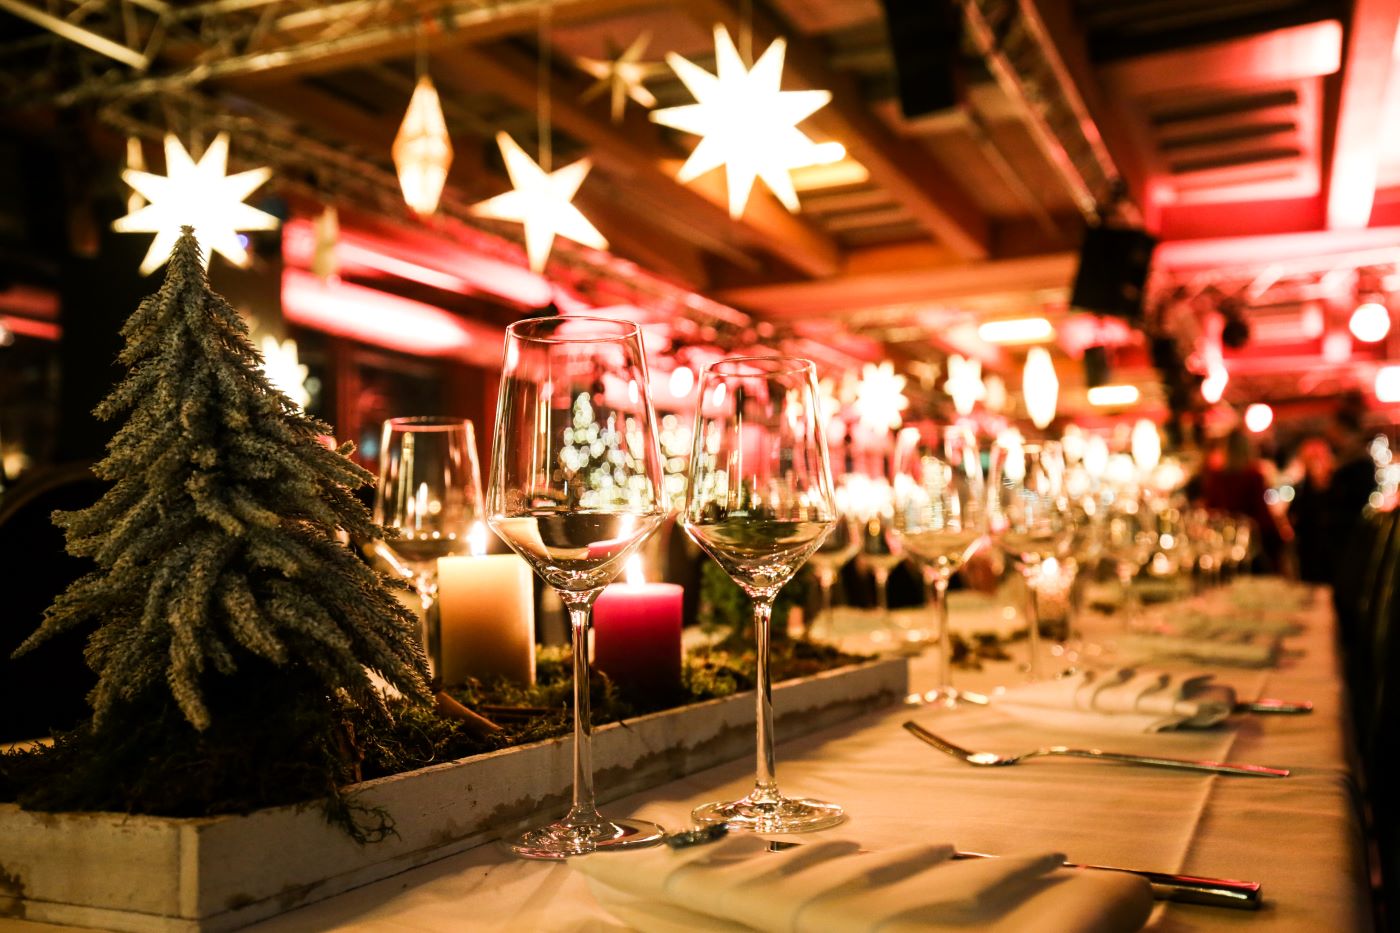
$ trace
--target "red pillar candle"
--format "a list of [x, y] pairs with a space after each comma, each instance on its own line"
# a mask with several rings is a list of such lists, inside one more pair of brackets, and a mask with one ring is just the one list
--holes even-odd
[[683, 588], [676, 584], [643, 582], [639, 558], [634, 557], [628, 563], [627, 582], [610, 584], [597, 598], [592, 611], [594, 664], [624, 690], [641, 697], [664, 697], [676, 693], [681, 683], [681, 631]]

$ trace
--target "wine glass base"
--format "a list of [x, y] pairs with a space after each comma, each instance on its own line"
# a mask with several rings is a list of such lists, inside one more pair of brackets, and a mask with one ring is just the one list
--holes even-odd
[[838, 825], [845, 820], [844, 811], [839, 805], [805, 798], [796, 799], [781, 797], [774, 801], [757, 802], [746, 797], [729, 803], [715, 802], [700, 806], [692, 811], [692, 820], [701, 825], [724, 823], [730, 830], [769, 834], [810, 832]]
[[529, 859], [556, 860], [602, 851], [610, 851], [644, 847], [660, 843], [664, 836], [664, 828], [648, 820], [630, 819], [604, 820], [600, 823], [577, 824], [561, 821], [532, 829], [512, 838], [503, 839], [504, 845], [517, 857]]

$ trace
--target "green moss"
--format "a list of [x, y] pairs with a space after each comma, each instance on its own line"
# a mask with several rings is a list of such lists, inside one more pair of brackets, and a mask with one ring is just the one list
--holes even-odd
[[[251, 663], [234, 677], [216, 680], [206, 689], [214, 716], [207, 730], [194, 730], [167, 691], [152, 691], [118, 712], [123, 729], [95, 729], [90, 723], [56, 738], [53, 746], [0, 754], [0, 800], [14, 800], [34, 810], [93, 810], [185, 816], [244, 813], [264, 807], [320, 801], [328, 819], [364, 843], [393, 834], [392, 814], [357, 806], [343, 791], [348, 784], [566, 734], [571, 732], [572, 658], [567, 648], [539, 650], [536, 686], [525, 688], [504, 681], [464, 683], [447, 691], [455, 698], [498, 719], [503, 729], [485, 738], [419, 704], [390, 700], [387, 713], [343, 706], [339, 700], [319, 694], [306, 675]], [[727, 696], [753, 687], [753, 650], [714, 649], [693, 652], [685, 661], [681, 688], [672, 698], [628, 698], [603, 674], [594, 672], [591, 687], [593, 722], [598, 725], [676, 705]], [[774, 645], [771, 665], [775, 681], [801, 677], [863, 659], [803, 640]]]

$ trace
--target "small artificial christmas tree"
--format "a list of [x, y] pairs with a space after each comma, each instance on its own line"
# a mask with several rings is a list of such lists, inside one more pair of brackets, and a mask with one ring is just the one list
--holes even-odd
[[[347, 711], [380, 719], [388, 714], [368, 672], [372, 671], [412, 700], [430, 700], [416, 619], [400, 605], [381, 578], [335, 538], [338, 529], [366, 539], [385, 535], [350, 491], [372, 481], [370, 474], [318, 439], [331, 431], [268, 383], [241, 316], [209, 287], [192, 229], [186, 226], [172, 254], [165, 282], [127, 321], [120, 360], [131, 371], [96, 411], [104, 420], [131, 412], [94, 471], [114, 486], [88, 510], [55, 514], [73, 554], [91, 556], [99, 566], [60, 596], [18, 654], [61, 631], [96, 624], [85, 657], [100, 679], [90, 696], [94, 719], [55, 749], [84, 760], [68, 790], [42, 794], [50, 806], [125, 805], [132, 809], [159, 809], [160, 784], [177, 771], [191, 772], [190, 760], [164, 770], [160, 756], [189, 754], [208, 771], [188, 794], [173, 789], [170, 809], [238, 809], [237, 798], [256, 798], [248, 780], [234, 788], [213, 771], [242, 755], [242, 770], [279, 767], [276, 761], [259, 761], [249, 743], [293, 766], [323, 757], [309, 784], [327, 791], [355, 775], [354, 735], [346, 726]], [[104, 800], [98, 785], [123, 787], [126, 799]], [[140, 764], [142, 775], [122, 773]]]

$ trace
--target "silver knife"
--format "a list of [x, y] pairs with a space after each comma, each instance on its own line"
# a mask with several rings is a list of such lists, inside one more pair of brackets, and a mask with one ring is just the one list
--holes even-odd
[[[1151, 887], [1154, 899], [1158, 900], [1246, 910], [1258, 910], [1262, 901], [1261, 884], [1255, 882], [1166, 873], [1099, 865], [1079, 864], [1066, 861], [1064, 867], [1069, 868], [1132, 874], [1147, 880]], [[954, 859], [995, 858], [993, 855], [959, 850], [953, 854]]]
[[[1108, 866], [1073, 863], [1065, 861], [1065, 868], [1115, 872], [1135, 875], [1148, 881], [1155, 900], [1246, 910], [1258, 910], [1262, 902], [1262, 886], [1257, 882], [1223, 879], [1181, 874], [1165, 873]], [[952, 857], [956, 859], [979, 859], [997, 857], [989, 854], [958, 850]], [[770, 840], [768, 844], [769, 851], [780, 851], [803, 845], [799, 843]]]

